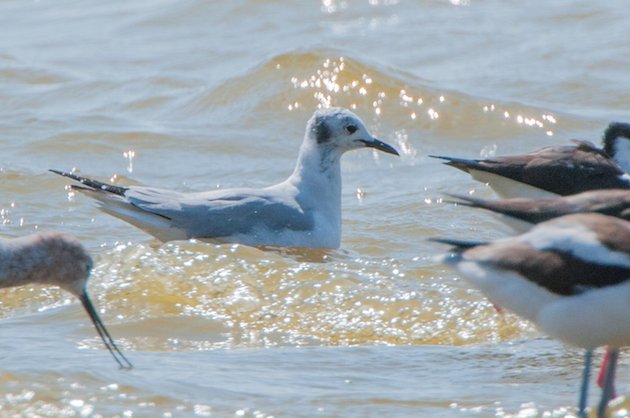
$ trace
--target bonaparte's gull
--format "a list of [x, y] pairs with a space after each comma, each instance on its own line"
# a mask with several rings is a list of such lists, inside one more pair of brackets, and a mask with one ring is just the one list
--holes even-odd
[[613, 395], [614, 372], [619, 347], [630, 345], [630, 310], [627, 305], [630, 298], [630, 222], [617, 218], [593, 213], [568, 215], [539, 224], [523, 235], [497, 240], [491, 243], [468, 242], [456, 240], [436, 240], [453, 246], [453, 251], [442, 260], [452, 266], [492, 301], [535, 323], [544, 332], [569, 344], [586, 349], [585, 370], [580, 398], [580, 416], [585, 417], [586, 397], [592, 350], [607, 344], [610, 358], [606, 366], [606, 376], [598, 416], [603, 417], [608, 402]]
[[76, 238], [66, 234], [54, 232], [36, 234], [12, 239], [0, 239], [0, 288], [4, 288], [34, 284], [57, 286], [71, 293], [77, 297], [90, 317], [98, 333], [107, 349], [112, 355], [121, 368], [132, 368], [131, 364], [119, 350], [101, 320], [88, 295], [86, 288], [86, 283], [94, 262], [85, 249]]
[[97, 200], [103, 211], [128, 222], [163, 241], [196, 238], [255, 245], [308, 247], [315, 248], [338, 248], [341, 240], [341, 183], [340, 158], [347, 151], [364, 148], [373, 148], [390, 154], [399, 155], [393, 147], [373, 137], [355, 114], [343, 108], [331, 108], [316, 111], [307, 124], [304, 138], [293, 174], [285, 181], [263, 189], [244, 188], [185, 193], [148, 187], [121, 187], [56, 170], [51, 171], [82, 183], [73, 188]]
[[573, 141], [575, 145], [545, 147], [527, 154], [508, 156], [501, 156], [485, 159], [466, 159], [443, 156], [431, 156], [445, 160], [447, 164], [470, 174], [474, 179], [488, 184], [499, 196], [508, 198], [517, 197], [528, 197], [533, 198], [563, 196], [596, 189], [630, 189], [630, 145], [630, 124], [614, 122], [607, 127], [602, 140], [605, 148], [601, 149], [586, 141]]

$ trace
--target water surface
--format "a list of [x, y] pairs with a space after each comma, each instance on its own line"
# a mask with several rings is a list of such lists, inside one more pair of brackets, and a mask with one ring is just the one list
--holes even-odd
[[[308, 2], [245, 0], [225, 2], [131, 0], [123, 3], [53, 2], [8, 0], [0, 4], [0, 142], [2, 146], [0, 212], [3, 237], [61, 228], [80, 237], [97, 261], [89, 289], [107, 325], [136, 368], [129, 372], [117, 370], [78, 303], [62, 291], [37, 287], [0, 290], [1, 416], [92, 416], [381, 417], [564, 416], [574, 412], [582, 353], [541, 336], [531, 325], [509, 314], [499, 315], [483, 297], [433, 258], [444, 249], [425, 240], [433, 236], [492, 238], [512, 233], [487, 214], [443, 203], [444, 192], [494, 196], [487, 187], [427, 156], [445, 154], [473, 157], [521, 152], [575, 138], [597, 141], [610, 120], [628, 120], [630, 49], [625, 2], [556, 1], [552, 2], [355, 0]], [[399, 148], [402, 158], [362, 150], [343, 156], [343, 241], [339, 251], [263, 249], [191, 241], [162, 244], [129, 225], [101, 213], [87, 198], [68, 192], [66, 180], [48, 173], [47, 168], [70, 169], [121, 185], [142, 184], [189, 191], [238, 186], [267, 186], [291, 174], [307, 118], [321, 105], [353, 108], [375, 135]], [[622, 357], [619, 390], [628, 394], [627, 362]], [[591, 391], [591, 405], [599, 393]]]

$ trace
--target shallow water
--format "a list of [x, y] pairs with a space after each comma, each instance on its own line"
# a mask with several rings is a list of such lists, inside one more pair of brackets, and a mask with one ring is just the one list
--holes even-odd
[[[224, 2], [134, 0], [121, 3], [10, 1], [0, 3], [0, 142], [2, 146], [0, 212], [4, 237], [61, 228], [80, 237], [97, 260], [89, 290], [109, 329], [136, 367], [128, 372], [117, 370], [78, 303], [62, 291], [37, 287], [0, 290], [0, 400], [0, 416], [239, 416], [252, 417], [563, 416], [574, 412], [582, 353], [540, 336], [532, 326], [509, 314], [499, 315], [480, 294], [434, 260], [443, 248], [425, 240], [433, 236], [492, 238], [512, 232], [487, 214], [443, 203], [443, 192], [493, 194], [488, 188], [427, 156], [433, 154], [469, 156], [516, 153], [578, 137], [597, 142], [609, 120], [630, 120], [627, 71], [630, 61], [625, 2], [618, 0], [603, 4], [581, 0], [549, 2], [356, 0], [309, 2], [247, 0]], [[402, 158], [360, 150], [343, 157], [343, 242], [338, 251], [265, 249], [195, 242], [159, 243], [137, 229], [99, 212], [87, 198], [69, 193], [65, 180], [47, 172], [47, 168], [70, 169], [119, 184], [143, 184], [183, 190], [205, 190], [220, 187], [265, 186], [282, 180], [291, 173], [307, 120], [318, 105], [351, 107], [377, 136], [399, 148]], [[627, 362], [622, 358], [619, 393], [628, 394]], [[627, 416], [623, 404], [615, 407], [618, 416]], [[591, 390], [591, 404], [595, 404], [599, 390]]]

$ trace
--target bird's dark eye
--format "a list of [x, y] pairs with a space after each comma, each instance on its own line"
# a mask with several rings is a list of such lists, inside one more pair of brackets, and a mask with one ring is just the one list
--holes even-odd
[[348, 133], [351, 134], [355, 133], [358, 129], [358, 127], [354, 125], [350, 125], [345, 128]]

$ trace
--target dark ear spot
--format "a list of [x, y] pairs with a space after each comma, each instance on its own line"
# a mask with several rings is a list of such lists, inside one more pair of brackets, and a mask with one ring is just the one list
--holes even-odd
[[314, 129], [316, 139], [318, 144], [324, 143], [329, 141], [331, 137], [331, 131], [325, 122], [324, 118], [318, 118], [315, 122], [313, 129]]

